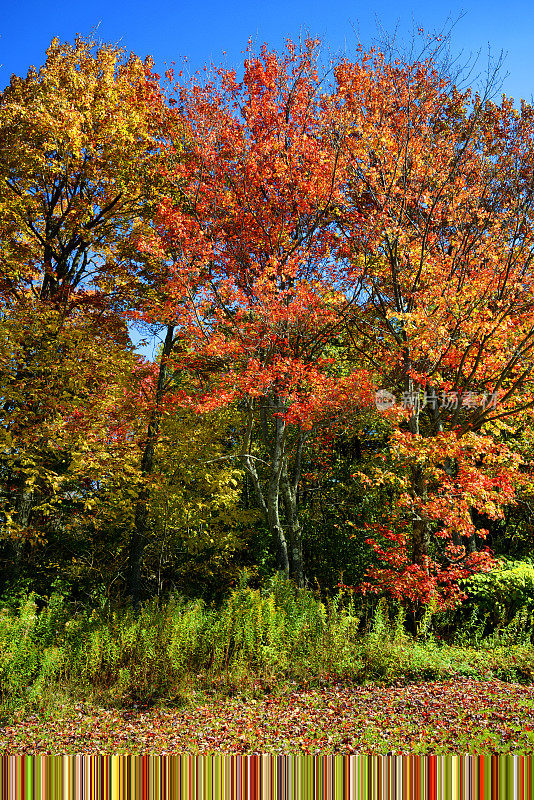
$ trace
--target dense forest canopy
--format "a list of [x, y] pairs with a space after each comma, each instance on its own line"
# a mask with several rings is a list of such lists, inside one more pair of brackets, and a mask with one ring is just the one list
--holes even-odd
[[[13, 79], [0, 95], [0, 521], [1, 592], [25, 588], [47, 597], [55, 586], [77, 599], [140, 600], [174, 594], [220, 600], [244, 568], [259, 583], [280, 569], [298, 585], [331, 590], [341, 583], [361, 592], [392, 597], [412, 611], [432, 602], [437, 609], [455, 608], [463, 599], [463, 580], [505, 558], [528, 560], [532, 545], [532, 468], [534, 385], [534, 118], [532, 105], [460, 88], [444, 69], [438, 40], [433, 54], [411, 61], [360, 50], [320, 71], [317, 41], [246, 54], [242, 75], [220, 68], [186, 82], [181, 75], [156, 76], [151, 62], [80, 37], [72, 45], [53, 40], [43, 66]], [[134, 326], [158, 335], [161, 344], [153, 361], [138, 354], [130, 338]]]

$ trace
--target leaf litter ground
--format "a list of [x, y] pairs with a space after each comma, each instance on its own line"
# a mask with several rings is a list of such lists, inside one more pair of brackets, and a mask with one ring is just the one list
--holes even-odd
[[80, 703], [15, 719], [0, 731], [0, 752], [12, 754], [110, 754], [114, 753], [195, 754], [226, 753], [238, 754], [263, 753], [323, 754], [334, 753], [528, 753], [534, 751], [534, 686], [467, 679], [387, 687], [338, 684], [316, 689], [298, 690], [280, 696], [266, 695], [259, 699], [234, 697], [204, 700], [179, 709], [165, 707], [113, 709]]

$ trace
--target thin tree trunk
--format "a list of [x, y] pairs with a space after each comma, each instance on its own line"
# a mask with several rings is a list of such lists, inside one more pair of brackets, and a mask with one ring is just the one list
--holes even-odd
[[261, 510], [270, 533], [276, 543], [277, 551], [278, 568], [283, 571], [285, 575], [289, 577], [289, 559], [287, 541], [280, 520], [278, 494], [275, 487], [270, 485], [266, 501], [262, 492], [260, 480], [258, 473], [249, 453], [240, 455], [242, 462], [252, 482], [258, 505]]
[[291, 557], [290, 570], [290, 577], [293, 578], [299, 587], [304, 586], [304, 574], [302, 544], [302, 530], [297, 511], [295, 499], [291, 491], [286, 475], [282, 480], [282, 492], [286, 522], [288, 527]]
[[33, 493], [27, 484], [26, 477], [22, 476], [17, 507], [17, 521], [21, 528], [27, 529], [30, 519], [33, 502]]
[[[17, 523], [24, 531], [28, 528], [30, 520], [33, 503], [33, 491], [28, 487], [26, 476], [22, 474], [20, 480], [18, 495], [16, 506], [17, 512]], [[12, 542], [13, 562], [15, 576], [19, 575], [24, 553], [24, 540], [19, 538]]]
[[174, 326], [169, 325], [161, 355], [154, 406], [150, 417], [141, 464], [141, 479], [143, 483], [137, 497], [134, 519], [134, 529], [129, 543], [126, 582], [128, 595], [131, 597], [134, 608], [138, 612], [141, 595], [141, 574], [142, 560], [148, 534], [148, 526], [150, 495], [150, 491], [147, 485], [147, 481], [153, 470], [154, 454], [160, 431], [162, 414], [162, 402], [166, 389], [166, 369], [168, 360], [174, 344]]
[[303, 450], [307, 435], [300, 432], [297, 444], [292, 479], [290, 480], [287, 468], [287, 463], [284, 463], [281, 476], [281, 483], [286, 521], [288, 526], [291, 551], [291, 576], [299, 587], [303, 587], [305, 582], [302, 540], [302, 528], [299, 517], [298, 506], [298, 485], [300, 480]]
[[[412, 563], [419, 565], [424, 564], [424, 559], [428, 556], [429, 546], [429, 530], [427, 521], [418, 510], [414, 513], [412, 525], [413, 534], [412, 539]], [[412, 489], [415, 496], [419, 501], [424, 502], [427, 500], [427, 490], [423, 466], [418, 464], [412, 467]], [[419, 417], [420, 411], [419, 404], [417, 401], [409, 421], [409, 427], [411, 434], [419, 435]], [[409, 378], [408, 385], [408, 391], [413, 394], [413, 383]]]
[[[248, 403], [248, 409], [247, 428], [240, 457], [243, 464], [252, 481], [258, 504], [263, 514], [270, 533], [276, 543], [279, 569], [288, 577], [290, 572], [289, 556], [287, 542], [281, 522], [279, 510], [280, 488], [280, 480], [284, 462], [284, 444], [285, 422], [279, 417], [274, 417], [274, 439], [272, 443], [271, 469], [265, 496], [262, 489], [260, 478], [250, 451], [251, 447], [253, 422], [253, 403]], [[269, 446], [269, 433], [265, 414], [262, 410], [262, 434], [266, 445]], [[282, 404], [276, 399], [269, 404], [275, 411], [282, 410]], [[263, 398], [263, 402], [267, 402], [267, 398]]]
[[278, 555], [279, 567], [288, 579], [290, 575], [290, 567], [287, 543], [279, 514], [279, 490], [271, 481], [268, 492], [268, 522], [270, 531], [278, 546]]
[[[412, 560], [413, 564], [422, 565], [429, 552], [430, 537], [428, 521], [421, 513], [417, 512], [412, 522], [413, 532], [413, 539]], [[412, 485], [414, 493], [419, 500], [423, 502], [427, 501], [427, 495], [426, 482], [424, 476], [423, 467], [418, 465], [412, 468]]]
[[474, 533], [469, 536], [465, 537], [465, 546], [466, 554], [469, 555], [475, 553], [477, 549], [476, 546], [476, 538]]
[[[273, 416], [274, 434], [272, 447], [271, 470], [268, 487], [267, 498], [268, 518], [270, 530], [278, 544], [280, 566], [286, 576], [289, 577], [290, 567], [287, 543], [280, 519], [279, 509], [280, 497], [280, 487], [282, 472], [285, 462], [285, 454], [284, 450], [286, 427], [285, 421], [279, 416]], [[283, 411], [283, 406], [279, 398], [275, 398], [269, 402], [274, 415]]]

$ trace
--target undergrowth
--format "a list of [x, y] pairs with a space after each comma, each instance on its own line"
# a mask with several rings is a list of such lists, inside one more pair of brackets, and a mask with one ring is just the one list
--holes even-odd
[[180, 702], [195, 692], [255, 694], [336, 681], [392, 683], [435, 679], [446, 680], [461, 676], [527, 682], [534, 680], [534, 653], [529, 640], [530, 622], [518, 615], [491, 636], [481, 639], [481, 624], [459, 630], [456, 643], [442, 643], [436, 636], [440, 625], [433, 624], [432, 608], [423, 616], [415, 637], [405, 633], [403, 608], [390, 609], [384, 599], [378, 602], [371, 621], [366, 621], [353, 598], [339, 594], [325, 604], [310, 591], [300, 590], [276, 576], [266, 590], [251, 589], [244, 579], [218, 610], [198, 600], [187, 602], [178, 598], [161, 605], [156, 600], [146, 603], [137, 616], [131, 609], [72, 612], [63, 596], [54, 594], [39, 613], [33, 594], [22, 598], [18, 607], [0, 607], [0, 700], [4, 718], [20, 707], [42, 708], [55, 697], [85, 698], [118, 704], [155, 701]]

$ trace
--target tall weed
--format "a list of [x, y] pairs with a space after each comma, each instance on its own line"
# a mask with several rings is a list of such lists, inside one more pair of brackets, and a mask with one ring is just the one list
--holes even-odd
[[38, 614], [34, 596], [30, 594], [15, 607], [0, 608], [0, 693], [3, 706], [39, 702], [52, 684], [73, 695], [89, 694], [119, 702], [182, 697], [192, 690], [229, 691], [262, 691], [334, 680], [377, 681], [387, 682], [449, 677], [498, 675], [517, 680], [531, 680], [534, 676], [534, 655], [528, 639], [533, 620], [523, 607], [497, 635], [481, 640], [479, 648], [439, 643], [430, 632], [435, 610], [430, 606], [423, 615], [415, 639], [406, 633], [404, 607], [389, 608], [386, 599], [378, 600], [368, 631], [362, 631], [362, 608], [353, 597], [339, 594], [325, 603], [311, 591], [300, 590], [278, 575], [262, 591], [249, 587], [245, 575], [220, 608], [208, 607], [202, 600], [173, 599], [162, 605], [157, 599], [145, 604], [138, 616], [130, 609], [75, 610], [72, 615], [63, 597], [54, 595]]

